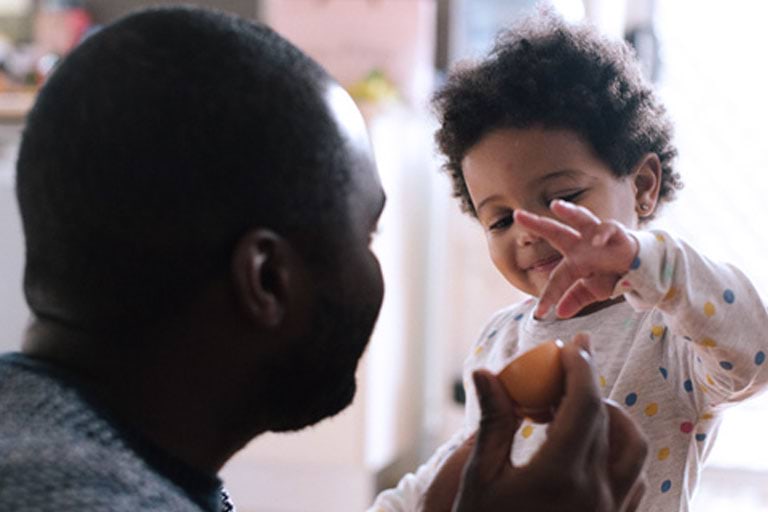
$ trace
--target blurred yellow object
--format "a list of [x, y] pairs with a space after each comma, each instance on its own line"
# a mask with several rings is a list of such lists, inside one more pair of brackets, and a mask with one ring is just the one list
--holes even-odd
[[371, 102], [376, 103], [396, 98], [399, 96], [396, 86], [386, 77], [382, 71], [375, 69], [370, 72], [364, 79], [352, 84], [348, 87], [348, 91], [355, 101], [360, 102]]

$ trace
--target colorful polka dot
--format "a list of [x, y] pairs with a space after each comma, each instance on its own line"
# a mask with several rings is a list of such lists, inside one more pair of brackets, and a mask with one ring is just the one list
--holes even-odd
[[625, 280], [621, 282], [621, 286], [625, 288], [631, 288], [632, 285], [631, 285], [630, 281], [626, 280]]
[[757, 366], [761, 365], [765, 362], [766, 358], [766, 353], [762, 351], [758, 351], [756, 355], [754, 361]]
[[484, 351], [484, 347], [481, 345], [480, 345], [476, 347], [474, 353], [475, 355], [479, 355]]
[[665, 237], [661, 234], [656, 234], [656, 240], [662, 243], [665, 242]]
[[717, 343], [713, 339], [706, 337], [701, 340], [701, 344], [705, 347], [709, 348], [713, 348], [717, 346]]
[[702, 442], [703, 441], [706, 439], [706, 434], [704, 433], [697, 433], [695, 436], [696, 441]]
[[666, 368], [662, 367], [660, 367], [659, 370], [662, 376], [666, 381], [668, 377], [668, 372]]
[[693, 423], [686, 421], [681, 424], [680, 427], [681, 432], [687, 434], [692, 432], [694, 427]]
[[669, 457], [670, 453], [670, 448], [666, 447], [660, 449], [657, 455], [658, 460], [661, 461], [665, 460]]
[[660, 337], [663, 335], [664, 331], [664, 326], [662, 325], [654, 325], [651, 330], [652, 336], [656, 337]]
[[625, 398], [625, 404], [628, 406], [633, 406], [637, 402], [638, 396], [636, 393], [629, 393]]
[[706, 302], [704, 306], [704, 313], [707, 317], [711, 317], [715, 315], [716, 310], [714, 304], [710, 302]]
[[710, 374], [706, 375], [706, 379], [707, 383], [711, 386], [714, 386], [715, 384], [714, 380], [712, 378]]
[[704, 413], [701, 417], [702, 420], [709, 420], [713, 419], [714, 415], [711, 413]]
[[639, 257], [635, 257], [630, 266], [630, 270], [634, 270], [638, 269], [641, 265], [641, 261]]
[[646, 407], [644, 411], [646, 415], [650, 417], [655, 416], [658, 412], [658, 404], [656, 403], [652, 403], [647, 406]]
[[674, 271], [674, 270], [673, 266], [669, 265], [665, 265], [664, 269], [663, 270], [663, 277], [665, 281], [669, 281], [673, 277]]
[[735, 301], [735, 295], [733, 291], [729, 289], [726, 289], [723, 294], [723, 298], [726, 303], [731, 304]]
[[515, 322], [516, 321], [520, 321], [524, 316], [524, 314], [522, 313], [519, 314], [514, 317]]
[[678, 291], [675, 287], [671, 287], [668, 291], [664, 297], [663, 301], [670, 301], [674, 299], [677, 295]]
[[731, 362], [727, 361], [720, 361], [719, 363], [720, 367], [726, 370], [731, 370], [733, 369], [733, 365]]
[[603, 388], [607, 386], [607, 382], [605, 377], [601, 375], [599, 378], [599, 381], [600, 387], [604, 387]]
[[521, 433], [522, 437], [526, 439], [530, 437], [534, 431], [534, 427], [531, 425], [527, 425], [522, 429]]
[[689, 393], [693, 391], [693, 384], [691, 380], [689, 379], [687, 379], [684, 383], [683, 385], [686, 392], [690, 392]]
[[493, 330], [488, 334], [487, 339], [492, 339], [497, 334], [497, 330]]
[[665, 480], [661, 485], [661, 491], [662, 493], [666, 493], [670, 490], [672, 486], [672, 482], [669, 480]]

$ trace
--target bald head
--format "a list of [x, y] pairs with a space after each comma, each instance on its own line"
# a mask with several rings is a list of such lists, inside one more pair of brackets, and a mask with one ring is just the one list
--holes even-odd
[[17, 187], [27, 246], [25, 290], [31, 309], [40, 316], [86, 326], [150, 318], [175, 313], [209, 281], [227, 276], [232, 249], [244, 232], [254, 227], [268, 227], [302, 243], [317, 254], [329, 228], [340, 223], [338, 211], [345, 198], [350, 167], [355, 157], [327, 95], [336, 86], [322, 68], [267, 27], [216, 12], [179, 7], [142, 11], [122, 19], [90, 37], [62, 62], [43, 88], [28, 121], [19, 155]]

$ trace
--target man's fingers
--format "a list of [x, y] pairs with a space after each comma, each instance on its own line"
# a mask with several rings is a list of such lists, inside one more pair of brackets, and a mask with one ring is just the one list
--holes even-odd
[[634, 512], [638, 510], [642, 499], [647, 488], [647, 479], [645, 473], [643, 472], [636, 482], [624, 504], [624, 508], [620, 509], [623, 512]]
[[565, 344], [561, 352], [561, 357], [565, 374], [565, 395], [548, 430], [548, 439], [536, 456], [549, 457], [580, 464], [587, 455], [593, 451], [593, 442], [604, 442], [603, 436], [607, 435], [608, 417], [602, 402], [596, 376], [592, 367], [591, 357], [582, 347], [584, 334], [578, 334], [574, 342]]
[[568, 253], [571, 247], [582, 240], [581, 234], [573, 228], [554, 219], [541, 216], [522, 210], [515, 210], [514, 215], [514, 221], [532, 233], [544, 239], [559, 252], [564, 255]]
[[444, 461], [425, 494], [421, 510], [423, 512], [446, 512], [452, 510], [459, 488], [465, 465], [474, 448], [476, 437], [473, 435], [466, 440]]
[[571, 343], [580, 349], [586, 352], [590, 357], [592, 353], [591, 342], [589, 336], [583, 332], [578, 333], [572, 338]]
[[486, 370], [478, 370], [473, 373], [473, 377], [481, 411], [481, 416], [474, 449], [470, 462], [475, 477], [487, 482], [510, 464], [510, 456], [514, 435], [520, 426], [521, 420], [515, 413], [514, 404], [496, 376]]
[[638, 481], [642, 481], [643, 471], [648, 451], [648, 446], [646, 438], [632, 419], [616, 404], [607, 401], [606, 406], [609, 417], [609, 446], [608, 469], [611, 480], [612, 491], [617, 503], [630, 502], [636, 498], [632, 495], [637, 493]]

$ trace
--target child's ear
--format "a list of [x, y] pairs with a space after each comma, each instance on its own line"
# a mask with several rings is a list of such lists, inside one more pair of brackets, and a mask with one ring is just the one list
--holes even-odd
[[660, 160], [655, 153], [647, 153], [641, 160], [633, 174], [632, 178], [634, 187], [636, 202], [636, 210], [640, 219], [650, 217], [656, 209], [658, 201], [661, 184], [662, 172]]

